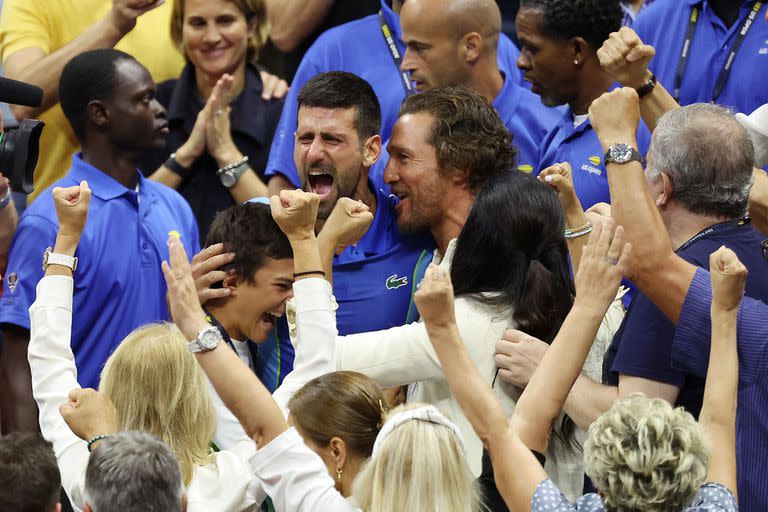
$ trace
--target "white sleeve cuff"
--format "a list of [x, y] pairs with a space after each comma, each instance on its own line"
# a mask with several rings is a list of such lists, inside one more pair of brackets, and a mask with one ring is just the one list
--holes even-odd
[[52, 275], [50, 276], [44, 276], [37, 285], [36, 290], [36, 300], [30, 307], [30, 311], [43, 307], [53, 307], [64, 308], [71, 311], [73, 299], [74, 281], [72, 277], [60, 275]]

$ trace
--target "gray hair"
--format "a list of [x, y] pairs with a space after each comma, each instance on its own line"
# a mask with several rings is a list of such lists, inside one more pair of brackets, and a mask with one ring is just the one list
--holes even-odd
[[647, 169], [648, 178], [653, 179], [664, 173], [669, 177], [676, 199], [690, 212], [699, 214], [735, 218], [743, 216], [747, 211], [755, 155], [754, 148], [748, 133], [738, 122], [732, 112], [718, 105], [698, 103], [667, 112], [660, 120], [653, 134], [650, 150], [651, 161]]
[[85, 500], [94, 512], [156, 512], [181, 511], [184, 491], [178, 462], [172, 451], [157, 437], [151, 434], [137, 431], [124, 431], [106, 438], [94, 450], [90, 457], [86, 473], [85, 488]]

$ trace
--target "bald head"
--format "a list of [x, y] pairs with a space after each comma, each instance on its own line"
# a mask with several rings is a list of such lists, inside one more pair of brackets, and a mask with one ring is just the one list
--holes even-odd
[[461, 85], [470, 86], [479, 68], [486, 72], [488, 68], [494, 67], [497, 74], [496, 53], [502, 24], [500, 12], [495, 0], [407, 0], [403, 5], [400, 13], [403, 38], [407, 48], [401, 69], [410, 71], [419, 91], [440, 87]]

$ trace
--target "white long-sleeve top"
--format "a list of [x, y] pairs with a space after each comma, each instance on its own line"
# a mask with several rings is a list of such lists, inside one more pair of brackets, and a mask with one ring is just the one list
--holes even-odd
[[[37, 285], [37, 300], [30, 308], [31, 332], [28, 355], [32, 377], [33, 394], [38, 406], [41, 431], [45, 439], [52, 443], [62, 478], [62, 485], [76, 510], [81, 512], [84, 502], [84, 480], [89, 454], [86, 443], [71, 431], [59, 413], [59, 406], [67, 401], [69, 390], [79, 388], [74, 358], [70, 346], [72, 310], [73, 278], [65, 276], [46, 276]], [[249, 461], [256, 452], [255, 444], [246, 435], [233, 415], [219, 401], [217, 405], [218, 420], [236, 423], [242, 435], [235, 437], [228, 450], [217, 452], [212, 463], [198, 466], [187, 490], [188, 510], [192, 512], [203, 511], [255, 511], [267, 495], [261, 480], [253, 478]], [[312, 378], [334, 370], [333, 345], [336, 335], [335, 322], [332, 314], [330, 284], [321, 279], [305, 279], [294, 284], [300, 330], [303, 335], [307, 331], [317, 334], [313, 344], [327, 339], [324, 350], [297, 350], [295, 370], [274, 395], [282, 410], [286, 411], [285, 405], [292, 394]], [[333, 490], [333, 483], [318, 456], [305, 447], [301, 457], [318, 460], [323, 470], [315, 475], [319, 480], [328, 479]], [[297, 349], [302, 346], [301, 337], [297, 341]]]
[[[423, 322], [417, 322], [381, 331], [356, 334], [340, 337], [336, 340], [336, 361], [338, 370], [356, 371], [371, 377], [384, 388], [409, 384], [408, 400], [433, 404], [452, 419], [461, 431], [466, 446], [468, 461], [475, 477], [481, 474], [482, 443], [451, 392]], [[474, 364], [489, 384], [493, 382], [497, 368], [494, 361], [496, 341], [502, 338], [504, 330], [516, 327], [512, 317], [513, 311], [489, 307], [469, 297], [455, 299], [455, 316], [461, 337]], [[552, 439], [547, 455], [546, 471], [566, 495], [573, 498], [581, 496], [583, 485], [583, 461], [581, 455], [572, 454], [558, 439]], [[589, 376], [600, 375], [603, 356], [624, 314], [619, 295], [610, 308], [604, 320], [584, 369]], [[516, 401], [521, 394], [520, 390], [497, 379], [493, 390], [508, 417], [512, 416]], [[439, 264], [449, 272], [456, 240], [449, 244], [446, 255]]]

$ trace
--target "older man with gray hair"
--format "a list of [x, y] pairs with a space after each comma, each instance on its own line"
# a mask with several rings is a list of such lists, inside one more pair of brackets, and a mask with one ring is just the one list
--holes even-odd
[[[661, 117], [653, 134], [647, 160], [646, 176], [651, 193], [678, 256], [699, 267], [708, 268], [709, 255], [724, 245], [733, 250], [749, 271], [745, 295], [768, 303], [768, 240], [752, 226], [747, 216], [754, 161], [754, 150], [749, 135], [729, 110], [713, 104], [695, 104], [669, 111]], [[649, 396], [662, 398], [698, 416], [702, 404], [705, 376], [686, 373], [672, 357], [675, 326], [649, 298], [638, 292], [633, 298], [623, 322], [616, 334], [604, 360], [603, 385], [581, 375], [576, 382], [563, 409], [585, 430], [599, 415], [608, 410], [616, 399], [640, 391]], [[516, 331], [508, 331], [497, 345], [497, 364], [503, 371], [499, 374], [503, 379], [518, 385], [526, 385], [528, 377], [546, 348], [540, 341]], [[610, 144], [627, 143], [631, 141], [611, 140]]]
[[177, 459], [171, 450], [157, 437], [147, 433], [135, 431], [125, 431], [107, 437], [100, 441], [91, 454], [86, 472], [85, 487], [84, 512], [185, 512], [187, 507], [187, 500]]

